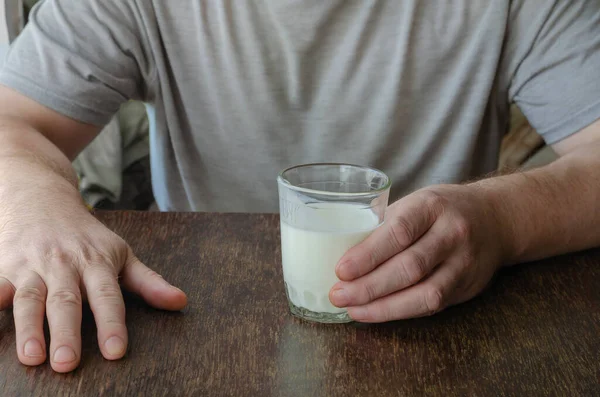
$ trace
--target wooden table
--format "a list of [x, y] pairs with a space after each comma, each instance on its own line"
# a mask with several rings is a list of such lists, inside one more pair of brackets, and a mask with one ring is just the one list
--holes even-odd
[[83, 329], [83, 358], [80, 368], [67, 376], [54, 373], [48, 364], [28, 369], [17, 362], [11, 312], [0, 313], [0, 395], [105, 396], [204, 396], [221, 395], [244, 396], [340, 396], [467, 395], [471, 396], [600, 395], [600, 251], [571, 255], [503, 271], [490, 289], [477, 299], [429, 318], [378, 325], [320, 325], [301, 321], [289, 315], [281, 278], [278, 218], [274, 215], [119, 213], [99, 213], [99, 218], [130, 242], [138, 256], [188, 293], [189, 305], [182, 314], [152, 310], [133, 297], [127, 297], [130, 346], [126, 358], [115, 363], [103, 360], [96, 344], [95, 327], [89, 309], [85, 309]]

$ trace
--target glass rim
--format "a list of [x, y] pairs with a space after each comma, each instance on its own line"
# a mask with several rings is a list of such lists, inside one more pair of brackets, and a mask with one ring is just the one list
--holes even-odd
[[[359, 165], [348, 163], [331, 163], [323, 162], [321, 163], [309, 163], [296, 165], [286, 168], [279, 173], [277, 178], [278, 182], [290, 189], [306, 193], [326, 195], [328, 196], [349, 197], [366, 197], [381, 194], [388, 190], [391, 185], [391, 180], [387, 174], [376, 168], [368, 166]], [[346, 166], [373, 171], [380, 174], [385, 177], [386, 183], [380, 188], [372, 190], [368, 192], [351, 193], [343, 192], [334, 192], [322, 190], [306, 188], [294, 185], [289, 180], [284, 177], [284, 174], [289, 171], [300, 168], [305, 168], [314, 167], [316, 166]]]

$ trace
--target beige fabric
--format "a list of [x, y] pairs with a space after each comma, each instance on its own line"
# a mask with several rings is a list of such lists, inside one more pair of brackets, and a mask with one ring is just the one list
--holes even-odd
[[6, 4], [3, 0], [0, 0], [0, 45], [5, 45], [9, 43], [10, 42], [8, 29]]
[[511, 110], [511, 128], [509, 132], [502, 142], [499, 161], [499, 170], [515, 169], [520, 167], [533, 155], [544, 146], [544, 142], [542, 138], [534, 129], [516, 106], [513, 106]]
[[10, 43], [13, 41], [23, 28], [24, 19], [23, 10], [23, 5], [21, 0], [0, 0], [0, 68], [3, 65], [5, 56], [8, 51]]
[[19, 34], [23, 27], [24, 21], [23, 5], [22, 0], [0, 0], [0, 45], [4, 45], [13, 41], [15, 37]]
[[149, 155], [149, 126], [145, 108], [142, 103], [133, 101], [124, 104], [118, 113], [100, 133], [98, 137], [87, 147], [81, 153], [73, 163], [80, 180], [80, 191], [85, 202], [93, 207], [104, 200], [109, 200], [117, 203], [121, 198], [122, 191], [129, 187], [123, 186], [124, 180], [123, 172], [133, 164]]

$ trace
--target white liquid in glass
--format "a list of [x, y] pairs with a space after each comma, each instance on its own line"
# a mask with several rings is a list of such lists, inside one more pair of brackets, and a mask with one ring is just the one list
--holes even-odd
[[281, 224], [282, 262], [283, 266], [284, 280], [287, 285], [289, 298], [294, 305], [319, 313], [344, 313], [345, 309], [338, 308], [332, 305], [329, 300], [329, 292], [335, 283], [339, 281], [335, 273], [335, 265], [347, 250], [364, 240], [379, 224], [378, 216], [368, 208], [354, 204], [336, 203], [318, 203], [302, 211], [302, 220], [298, 223], [303, 227], [291, 226], [282, 219]]

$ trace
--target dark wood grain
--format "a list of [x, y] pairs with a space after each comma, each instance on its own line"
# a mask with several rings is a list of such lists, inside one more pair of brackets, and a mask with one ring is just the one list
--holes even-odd
[[278, 218], [274, 215], [119, 213], [99, 213], [100, 219], [131, 243], [140, 258], [188, 293], [189, 305], [181, 314], [152, 310], [133, 297], [127, 297], [130, 346], [126, 358], [115, 363], [103, 360], [96, 344], [95, 327], [89, 309], [85, 309], [83, 331], [83, 360], [79, 369], [68, 375], [54, 374], [48, 363], [32, 369], [19, 364], [15, 353], [14, 330], [11, 312], [0, 313], [0, 395], [97, 396], [231, 395], [236, 396], [393, 396], [416, 395], [441, 396], [457, 395], [480, 396], [587, 396], [600, 395], [600, 251], [576, 254], [504, 270], [482, 297], [429, 318], [378, 325], [322, 325], [303, 322], [288, 314], [281, 273]]

